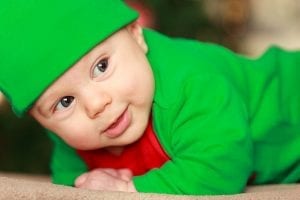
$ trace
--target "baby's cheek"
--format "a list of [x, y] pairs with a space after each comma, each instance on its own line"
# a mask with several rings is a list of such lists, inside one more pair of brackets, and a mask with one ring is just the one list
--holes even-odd
[[71, 124], [64, 126], [64, 128], [60, 130], [58, 134], [66, 143], [74, 148], [79, 149], [86, 149], [90, 143], [91, 140], [90, 137], [91, 134], [89, 133], [90, 131], [88, 127], [84, 128], [84, 126], [81, 126], [81, 123], [76, 123], [78, 124]]

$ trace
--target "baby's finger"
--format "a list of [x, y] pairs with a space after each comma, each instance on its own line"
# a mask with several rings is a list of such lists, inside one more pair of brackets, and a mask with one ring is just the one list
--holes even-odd
[[103, 172], [107, 173], [107, 174], [117, 178], [119, 178], [119, 175], [118, 170], [110, 168], [100, 168], [102, 169], [98, 169], [101, 170]]
[[76, 187], [80, 187], [83, 183], [84, 185], [84, 183], [86, 180], [88, 176], [88, 173], [83, 173], [83, 174], [77, 177], [74, 184], [75, 186]]
[[120, 169], [119, 171], [118, 169], [119, 176], [121, 179], [128, 182], [131, 181], [133, 174], [131, 171], [132, 170], [126, 169]]

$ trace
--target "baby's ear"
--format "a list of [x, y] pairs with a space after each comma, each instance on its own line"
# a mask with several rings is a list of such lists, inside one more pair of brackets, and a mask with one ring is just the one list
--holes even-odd
[[142, 27], [139, 25], [137, 21], [136, 21], [132, 23], [127, 26], [127, 29], [130, 34], [131, 34], [138, 44], [142, 49], [146, 54], [148, 50], [148, 46], [145, 41], [144, 38]]

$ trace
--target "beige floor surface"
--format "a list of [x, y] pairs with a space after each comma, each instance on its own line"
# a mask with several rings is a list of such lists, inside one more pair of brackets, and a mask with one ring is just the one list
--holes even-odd
[[258, 186], [247, 188], [246, 193], [234, 195], [206, 196], [194, 196], [174, 195], [135, 193], [111, 192], [95, 191], [79, 189], [51, 184], [48, 176], [38, 176], [19, 174], [14, 174], [0, 173], [0, 200], [30, 199], [31, 200], [37, 199], [38, 200], [50, 200], [63, 199], [61, 200], [71, 199], [86, 200], [101, 199], [140, 200], [176, 200], [180, 199], [187, 200], [193, 200], [197, 199], [202, 200], [263, 200], [275, 199], [277, 200], [294, 199], [300, 199], [300, 184], [286, 185], [280, 185]]

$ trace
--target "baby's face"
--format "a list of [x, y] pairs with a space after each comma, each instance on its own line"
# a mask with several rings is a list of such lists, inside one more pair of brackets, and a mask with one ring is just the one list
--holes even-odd
[[141, 137], [147, 125], [150, 113], [153, 98], [154, 82], [152, 72], [145, 54], [147, 49], [140, 27], [136, 24], [132, 24], [113, 35], [96, 47], [65, 73], [45, 91], [30, 111], [30, 114], [42, 124], [46, 128], [53, 131], [72, 147], [83, 150], [89, 150], [99, 148], [108, 147], [123, 146], [132, 143]]

